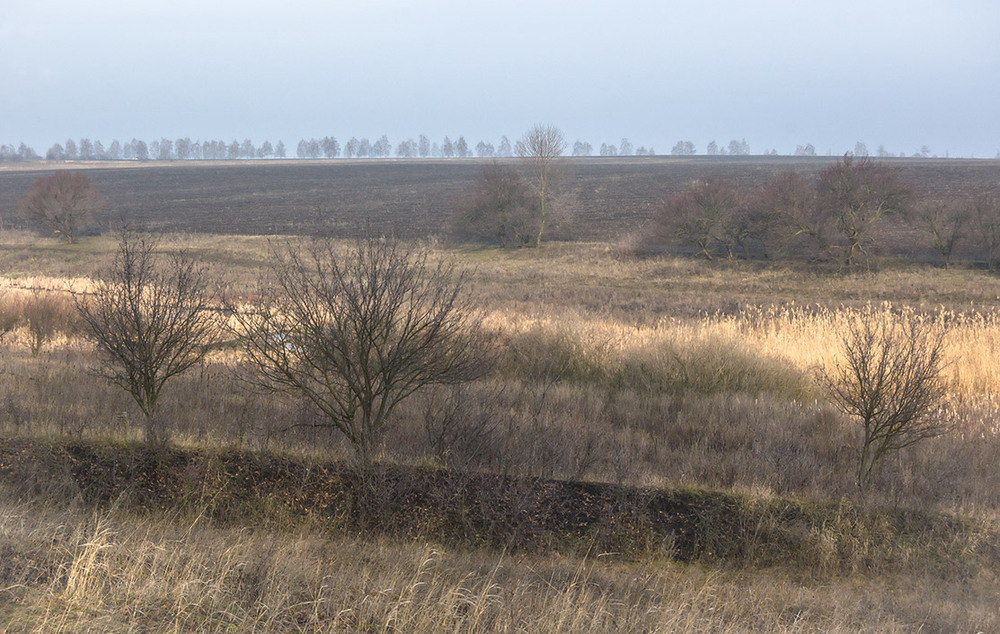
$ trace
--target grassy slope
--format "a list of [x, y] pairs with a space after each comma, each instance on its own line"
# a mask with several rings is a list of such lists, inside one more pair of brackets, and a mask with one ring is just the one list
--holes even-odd
[[[0, 613], [14, 631], [167, 629], [325, 631], [353, 628], [374, 631], [498, 631], [512, 628], [548, 631], [668, 629], [672, 631], [893, 629], [995, 626], [997, 536], [974, 522], [945, 515], [848, 504], [820, 504], [695, 490], [655, 491], [608, 485], [511, 478], [386, 465], [375, 479], [362, 486], [343, 465], [229, 451], [154, 450], [135, 444], [7, 440], [0, 442], [0, 528], [5, 536], [0, 554]], [[887, 598], [864, 597], [865, 590], [888, 593]], [[921, 604], [915, 594], [929, 592], [928, 603]]]

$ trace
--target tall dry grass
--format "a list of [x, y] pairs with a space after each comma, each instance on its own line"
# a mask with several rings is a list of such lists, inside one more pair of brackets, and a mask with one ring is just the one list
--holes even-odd
[[0, 550], [0, 617], [7, 632], [226, 631], [337, 632], [341, 631], [418, 632], [609, 632], [880, 631], [989, 631], [999, 627], [995, 580], [974, 577], [950, 579], [910, 572], [905, 576], [855, 574], [833, 578], [773, 570], [740, 572], [711, 567], [692, 568], [657, 559], [628, 561], [611, 552], [559, 558], [486, 551], [456, 551], [442, 544], [331, 536], [308, 528], [286, 531], [265, 527], [228, 528], [213, 525], [198, 516], [136, 517], [121, 510], [88, 511], [63, 505], [43, 506], [12, 501], [6, 491], [0, 494]]
[[[839, 337], [855, 314], [854, 308], [787, 304], [688, 318], [666, 318], [650, 324], [632, 324], [563, 307], [526, 313], [506, 309], [488, 313], [485, 325], [494, 331], [500, 358], [496, 375], [459, 391], [428, 390], [403, 405], [384, 444], [384, 457], [405, 462], [436, 462], [460, 468], [549, 477], [593, 479], [653, 485], [707, 486], [818, 497], [852, 495], [859, 431], [828, 407], [814, 375], [837, 360]], [[1000, 333], [1000, 318], [996, 312], [932, 310], [882, 305], [883, 319], [926, 319], [946, 334], [950, 397], [938, 415], [950, 423], [954, 433], [909, 449], [885, 463], [878, 488], [888, 501], [952, 510], [995, 508], [1000, 481], [987, 466], [999, 458], [1000, 377], [993, 370]], [[256, 392], [242, 376], [238, 350], [219, 350], [203, 364], [169, 384], [160, 403], [174, 442], [277, 450], [307, 455], [344, 456], [347, 446], [333, 431], [312, 426], [322, 419], [292, 397]], [[0, 400], [0, 430], [17, 434], [137, 437], [140, 417], [128, 397], [90, 372], [98, 361], [90, 348], [69, 333], [53, 340], [39, 357], [31, 357], [29, 332], [22, 326], [3, 339], [0, 376], [7, 379]], [[51, 287], [86, 288], [85, 282], [50, 282]]]
[[[827, 406], [814, 378], [816, 369], [835, 362], [840, 334], [858, 306], [888, 298], [884, 318], [929, 320], [947, 336], [949, 399], [940, 413], [955, 430], [887, 459], [870, 502], [958, 512], [995, 523], [1000, 505], [1000, 379], [994, 369], [1000, 337], [1000, 280], [975, 271], [888, 268], [874, 275], [819, 275], [789, 267], [710, 265], [686, 260], [618, 261], [597, 246], [553, 245], [539, 252], [461, 251], [457, 255], [471, 272], [472, 291], [489, 314], [501, 360], [495, 375], [460, 389], [425, 390], [403, 405], [383, 446], [386, 459], [537, 476], [605, 480], [632, 484], [728, 488], [767, 500], [775, 494], [822, 500], [853, 496], [859, 431]], [[843, 547], [834, 528], [815, 534], [816, 578], [800, 570], [741, 571], [684, 568], [661, 561], [626, 562], [604, 552], [581, 558], [452, 551], [444, 545], [353, 539], [304, 528], [226, 528], [192, 517], [131, 516], [122, 510], [91, 512], [48, 500], [30, 504], [0, 493], [0, 619], [10, 631], [391, 631], [883, 631], [998, 630], [996, 580], [984, 571], [946, 580], [913, 566], [905, 578], [866, 570], [861, 548], [856, 572], [844, 578], [826, 576], [823, 562]], [[94, 352], [70, 332], [55, 337], [32, 357], [28, 330], [21, 324], [0, 341], [0, 434], [140, 439], [142, 419], [125, 393], [93, 376]], [[160, 407], [176, 444], [231, 446], [314, 456], [347, 456], [347, 446], [333, 433], [308, 426], [317, 416], [293, 398], [250, 390], [235, 350], [222, 350], [166, 387]], [[0, 269], [17, 274], [4, 280], [5, 298], [24, 297], [38, 289], [65, 294], [87, 292], [90, 270], [62, 247], [36, 250], [28, 238], [0, 234]], [[211, 263], [228, 288], [250, 292], [267, 256], [266, 240], [191, 236], [163, 242], [163, 248], [189, 247]], [[90, 242], [88, 258], [114, 246]]]

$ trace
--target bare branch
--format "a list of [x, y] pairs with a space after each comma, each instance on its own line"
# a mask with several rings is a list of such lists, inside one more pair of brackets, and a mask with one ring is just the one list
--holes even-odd
[[436, 384], [456, 384], [476, 378], [483, 370], [483, 357], [477, 336], [479, 322], [462, 298], [464, 276], [456, 272], [453, 264], [431, 263], [426, 252], [413, 252], [390, 240], [371, 238], [360, 241], [351, 252], [341, 257], [330, 242], [315, 243], [307, 254], [291, 247], [273, 253], [272, 280], [262, 289], [260, 306], [250, 310], [230, 304], [234, 316], [236, 336], [241, 339], [251, 364], [257, 368], [263, 386], [305, 397], [351, 442], [360, 465], [369, 465], [396, 406], [420, 388]]

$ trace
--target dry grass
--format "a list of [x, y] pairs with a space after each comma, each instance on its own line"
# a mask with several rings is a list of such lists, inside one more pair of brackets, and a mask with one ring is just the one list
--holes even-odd
[[[908, 449], [885, 463], [869, 502], [959, 513], [996, 525], [1000, 496], [1000, 375], [995, 370], [1000, 337], [1000, 279], [980, 271], [888, 265], [874, 274], [843, 275], [786, 265], [707, 263], [681, 259], [622, 261], [602, 246], [553, 244], [539, 251], [440, 250], [471, 272], [472, 294], [487, 313], [502, 359], [496, 375], [463, 389], [424, 392], [403, 406], [384, 447], [385, 458], [408, 463], [442, 462], [473, 470], [642, 484], [732, 489], [762, 499], [784, 494], [811, 501], [853, 497], [858, 432], [825, 404], [814, 373], [835, 360], [840, 334], [856, 308], [871, 302], [893, 318], [929, 320], [946, 334], [950, 399], [940, 414], [954, 423], [955, 432]], [[0, 591], [10, 599], [0, 613], [14, 631], [244, 630], [547, 631], [884, 631], [997, 629], [996, 578], [981, 570], [969, 578], [936, 578], [915, 568], [906, 577], [862, 570], [843, 579], [778, 570], [740, 572], [618, 560], [611, 556], [551, 558], [449, 550], [443, 545], [354, 540], [302, 528], [292, 532], [211, 527], [188, 518], [163, 518], [24, 505], [6, 497], [0, 512], [0, 548], [14, 548], [0, 558]], [[0, 432], [19, 435], [138, 438], [139, 416], [126, 396], [88, 373], [94, 353], [74, 336], [56, 337], [32, 358], [23, 327], [0, 341]], [[314, 422], [314, 414], [292, 399], [249, 391], [234, 351], [222, 350], [166, 388], [161, 406], [177, 444], [269, 449], [296, 455], [346, 456], [342, 440], [318, 430], [282, 431], [297, 422]], [[87, 237], [77, 252], [21, 234], [0, 233], [0, 266], [5, 302], [41, 290], [84, 294], [113, 240]], [[185, 249], [212, 267], [227, 288], [249, 292], [265, 267], [269, 243], [260, 237], [166, 236], [161, 249]], [[817, 533], [816, 543], [837, 550], [835, 537]]]
[[626, 562], [612, 552], [559, 558], [480, 551], [456, 551], [442, 544], [338, 537], [311, 530], [284, 531], [215, 527], [196, 517], [137, 518], [118, 510], [92, 512], [15, 503], [0, 495], [0, 532], [3, 536], [3, 563], [0, 567], [0, 615], [10, 632], [218, 631], [529, 632], [613, 631], [617, 632], [860, 631], [989, 631], [999, 627], [995, 579], [984, 576], [949, 580], [922, 574], [832, 577], [792, 574], [778, 570], [740, 572], [711, 567], [694, 568], [657, 560]]

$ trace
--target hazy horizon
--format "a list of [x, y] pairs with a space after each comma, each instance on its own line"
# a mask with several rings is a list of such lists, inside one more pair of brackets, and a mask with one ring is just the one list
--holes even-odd
[[926, 146], [934, 156], [994, 157], [1000, 152], [999, 87], [1000, 49], [993, 32], [1000, 21], [1000, 3], [964, 0], [949, 3], [853, 0], [813, 3], [780, 0], [752, 3], [730, 0], [700, 3], [623, 1], [615, 4], [561, 1], [490, 4], [381, 0], [365, 3], [289, 1], [278, 7], [265, 1], [193, 0], [147, 3], [101, 0], [92, 3], [42, 0], [0, 7], [0, 65], [7, 80], [0, 101], [0, 144], [26, 143], [43, 155], [52, 144], [85, 138], [104, 142], [161, 139], [284, 141], [292, 157], [299, 139], [388, 136], [392, 144], [424, 134], [439, 144], [445, 136], [497, 144], [504, 134], [513, 141], [536, 122], [559, 125], [569, 143], [588, 141], [597, 155], [601, 143], [618, 144], [622, 138], [667, 155], [678, 140], [691, 141], [701, 156], [710, 140], [725, 148], [730, 140], [746, 140], [752, 154], [792, 154], [799, 145], [813, 144], [818, 154], [839, 155], [863, 141], [873, 155], [880, 146], [894, 155], [912, 155]]

